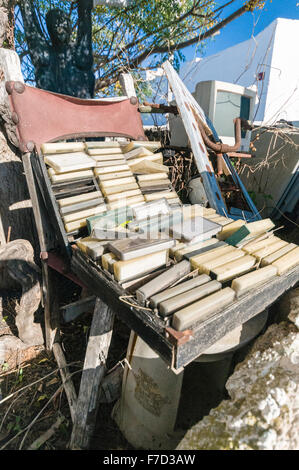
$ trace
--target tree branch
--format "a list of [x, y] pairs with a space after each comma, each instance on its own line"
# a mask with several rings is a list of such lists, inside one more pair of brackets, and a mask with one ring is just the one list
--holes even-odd
[[[189, 16], [192, 15], [193, 11], [196, 9], [200, 2], [200, 0], [199, 0], [194, 3], [193, 7], [184, 14], [175, 20], [157, 29], [156, 30], [146, 34], [141, 38], [137, 40], [132, 41], [123, 48], [122, 47], [122, 52], [126, 52], [125, 51], [130, 49], [130, 48], [134, 47], [143, 42], [150, 37], [168, 28], [169, 28], [174, 25], [178, 24]], [[115, 60], [119, 55], [119, 53], [118, 53], [113, 56], [113, 57], [108, 60], [112, 61]], [[206, 6], [208, 3], [207, 1], [202, 7]]]
[[131, 67], [134, 68], [137, 66], [149, 55], [160, 53], [160, 54], [165, 53], [171, 52], [175, 50], [179, 50], [202, 41], [212, 36], [217, 32], [228, 24], [242, 15], [248, 10], [248, 6], [249, 5], [245, 4], [222, 21], [216, 25], [205, 32], [195, 37], [177, 44], [170, 45], [169, 47], [161, 46], [154, 47], [152, 50], [146, 50], [131, 62]]

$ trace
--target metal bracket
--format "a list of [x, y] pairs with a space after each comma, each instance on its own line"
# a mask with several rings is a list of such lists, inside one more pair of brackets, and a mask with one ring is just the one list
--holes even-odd
[[170, 342], [175, 346], [179, 346], [184, 344], [191, 340], [193, 336], [193, 331], [189, 329], [188, 330], [180, 331], [175, 330], [170, 327], [168, 327], [164, 330], [166, 331], [166, 335]]

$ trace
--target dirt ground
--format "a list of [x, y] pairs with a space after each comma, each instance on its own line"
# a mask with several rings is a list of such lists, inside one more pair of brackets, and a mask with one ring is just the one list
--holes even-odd
[[[53, 355], [46, 352], [43, 347], [34, 347], [27, 350], [23, 361], [15, 367], [15, 357], [3, 364], [0, 373], [0, 449], [27, 449], [34, 441], [51, 427], [60, 416], [64, 418], [57, 432], [41, 448], [47, 450], [59, 450], [66, 449], [72, 431], [70, 412], [55, 359]], [[91, 320], [91, 315], [86, 313], [74, 322], [62, 325], [62, 344], [69, 367], [72, 374], [75, 387], [78, 392]], [[98, 416], [97, 426], [92, 445], [92, 449], [129, 449], [130, 446], [123, 437], [110, 416], [114, 403], [112, 404], [101, 404]], [[0, 316], [0, 336], [17, 333], [14, 325], [15, 307], [18, 301], [19, 292], [0, 292], [2, 299], [2, 312]], [[109, 354], [107, 366], [108, 370], [125, 357], [130, 330], [120, 322], [116, 321]], [[74, 284], [61, 278], [60, 297], [64, 304], [77, 299], [80, 292]], [[1, 400], [10, 395], [10, 399], [1, 404]]]
[[[54, 435], [40, 447], [45, 450], [67, 450], [72, 428], [71, 419], [67, 401], [62, 386], [60, 375], [53, 355], [47, 354], [41, 346], [27, 349], [16, 366], [14, 358], [1, 366], [0, 375], [0, 450], [28, 449], [37, 438], [42, 435], [61, 417], [62, 421]], [[185, 371], [182, 396], [178, 414], [177, 429], [186, 430], [227, 397], [225, 389], [215, 385], [215, 375], [222, 363], [206, 364], [192, 363]], [[91, 320], [91, 314], [84, 314], [72, 323], [62, 325], [62, 343], [77, 392], [79, 387], [81, 373]], [[110, 415], [115, 403], [111, 404], [100, 404], [94, 437], [91, 443], [91, 449], [120, 450], [133, 449], [122, 435]], [[20, 295], [18, 291], [0, 292], [0, 335], [17, 335], [14, 322], [15, 308]], [[130, 331], [126, 325], [116, 320], [108, 361], [108, 370], [125, 358]], [[60, 278], [60, 290], [61, 306], [79, 298], [80, 290], [70, 281]], [[285, 229], [277, 235], [291, 242], [298, 242], [299, 229], [292, 224], [286, 224]], [[230, 373], [232, 373], [235, 364], [243, 359], [250, 346], [248, 345], [234, 356]], [[38, 312], [37, 319], [42, 317], [42, 312]]]

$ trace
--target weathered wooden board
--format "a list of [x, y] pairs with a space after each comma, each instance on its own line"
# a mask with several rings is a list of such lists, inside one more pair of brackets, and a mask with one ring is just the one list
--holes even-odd
[[106, 371], [106, 363], [112, 335], [114, 318], [114, 312], [97, 297], [89, 336], [80, 386], [79, 394], [77, 400], [73, 427], [70, 445], [70, 449], [87, 449], [95, 427], [99, 402], [100, 386]]
[[36, 227], [37, 230], [40, 248], [40, 251], [44, 252], [55, 247], [55, 235], [50, 224], [48, 218], [44, 216], [47, 213], [46, 204], [39, 186], [38, 186], [35, 173], [33, 172], [32, 163], [32, 156], [29, 152], [23, 155], [23, 164], [28, 188], [32, 205]]
[[[35, 220], [40, 246], [41, 253], [45, 253], [49, 250], [57, 248], [57, 236], [50, 223], [48, 216], [47, 203], [45, 199], [42, 182], [38, 177], [40, 174], [36, 159], [34, 159], [32, 154], [27, 153], [23, 155], [23, 161], [26, 178], [32, 203]], [[54, 285], [54, 274], [48, 266], [46, 260], [42, 260], [42, 273], [44, 305], [45, 337], [46, 346], [47, 350], [51, 350], [58, 332], [59, 320], [57, 314], [57, 299]]]
[[83, 313], [91, 311], [93, 311], [95, 306], [96, 297], [94, 296], [90, 296], [85, 298], [84, 298], [61, 307], [60, 310], [62, 312], [63, 318], [65, 323], [68, 323], [74, 320]]
[[60, 248], [64, 254], [68, 257], [70, 256], [69, 244], [62, 221], [60, 215], [58, 208], [49, 180], [46, 167], [43, 161], [43, 159], [36, 154], [31, 154], [31, 159], [32, 165], [37, 181], [39, 187], [44, 199], [45, 205], [48, 211], [48, 216], [54, 229]]
[[59, 370], [63, 384], [64, 389], [66, 394], [69, 406], [72, 420], [74, 423], [76, 408], [77, 396], [69, 369], [60, 343], [57, 342], [53, 344], [53, 352], [57, 363], [59, 368]]
[[202, 177], [204, 186], [210, 205], [217, 210], [220, 215], [227, 215], [227, 209], [217, 182], [212, 165], [208, 157], [198, 124], [197, 119], [204, 123], [206, 122], [205, 116], [199, 105], [183, 83], [168, 60], [162, 66], [165, 72], [174, 95], [176, 102], [179, 111], [190, 142], [198, 170]]

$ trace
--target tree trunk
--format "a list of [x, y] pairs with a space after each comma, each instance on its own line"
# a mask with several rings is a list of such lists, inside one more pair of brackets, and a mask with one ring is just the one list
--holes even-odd
[[16, 4], [16, 0], [0, 0], [0, 46], [10, 49], [15, 49], [14, 38], [14, 27], [15, 23], [14, 14], [14, 9]]
[[32, 213], [32, 208], [27, 187], [22, 161], [16, 149], [8, 142], [2, 125], [0, 129], [0, 218], [2, 222], [0, 226], [0, 240], [2, 245], [8, 241], [19, 239], [28, 239], [34, 247], [35, 235], [34, 237], [35, 229]]
[[[20, 152], [12, 143], [16, 143], [14, 126], [10, 116], [10, 112], [7, 93], [5, 89], [5, 82], [9, 80], [19, 81], [23, 82], [23, 78], [19, 59], [17, 55], [14, 51], [0, 47], [0, 159], [0, 245], [3, 245], [9, 241], [20, 239], [25, 239], [29, 241], [34, 248], [36, 255], [38, 252], [38, 246], [32, 209], [28, 191]], [[3, 7], [3, 3], [8, 3], [0, 1], [0, 46], [5, 40], [4, 28], [8, 22], [8, 18]], [[0, 271], [0, 280], [3, 280], [3, 272]], [[6, 287], [12, 287], [11, 281]]]

